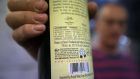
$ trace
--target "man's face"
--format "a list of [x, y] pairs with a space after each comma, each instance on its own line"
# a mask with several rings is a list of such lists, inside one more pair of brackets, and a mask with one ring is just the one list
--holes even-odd
[[124, 32], [126, 28], [126, 24], [127, 16], [126, 11], [120, 7], [116, 6], [108, 6], [104, 8], [100, 14], [96, 23], [96, 30], [99, 36], [103, 43], [104, 43], [110, 46], [116, 46], [118, 43], [118, 41], [120, 37]]

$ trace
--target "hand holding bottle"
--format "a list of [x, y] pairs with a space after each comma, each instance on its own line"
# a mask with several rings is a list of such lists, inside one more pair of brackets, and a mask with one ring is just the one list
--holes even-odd
[[[6, 20], [9, 26], [14, 30], [12, 35], [13, 35], [14, 40], [22, 46], [35, 58], [37, 58], [37, 54], [40, 46], [42, 44], [42, 40], [41, 35], [45, 32], [46, 28], [44, 24], [48, 21], [48, 16], [45, 12], [47, 11], [48, 7], [48, 5], [46, 1], [44, 0], [9, 0], [8, 3], [8, 7], [10, 11], [6, 18]], [[89, 2], [88, 5], [90, 17], [91, 16], [93, 17], [95, 14], [97, 6], [94, 2]]]

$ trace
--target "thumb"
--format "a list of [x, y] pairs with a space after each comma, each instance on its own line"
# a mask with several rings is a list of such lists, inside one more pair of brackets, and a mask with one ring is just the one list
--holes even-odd
[[92, 1], [88, 2], [88, 6], [89, 14], [90, 19], [94, 18], [96, 14], [97, 10], [97, 6], [98, 7], [96, 3], [94, 2], [90, 2]]

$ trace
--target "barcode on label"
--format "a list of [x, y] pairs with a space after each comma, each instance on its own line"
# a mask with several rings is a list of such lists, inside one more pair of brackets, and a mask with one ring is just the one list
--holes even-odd
[[82, 62], [78, 63], [70, 63], [69, 66], [69, 73], [71, 74], [78, 73], [82, 73], [83, 72], [88, 73], [89, 71], [89, 66], [88, 62]]

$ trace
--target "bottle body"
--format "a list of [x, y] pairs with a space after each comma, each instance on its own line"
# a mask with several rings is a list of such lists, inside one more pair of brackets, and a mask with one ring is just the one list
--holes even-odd
[[48, 0], [49, 6], [49, 30], [47, 34], [47, 37], [50, 36], [46, 40], [43, 47], [42, 47], [40, 55], [40, 64], [39, 68], [40, 72], [40, 79], [93, 79], [93, 68], [92, 57], [90, 39], [89, 24], [88, 11], [87, 4], [87, 0]]

